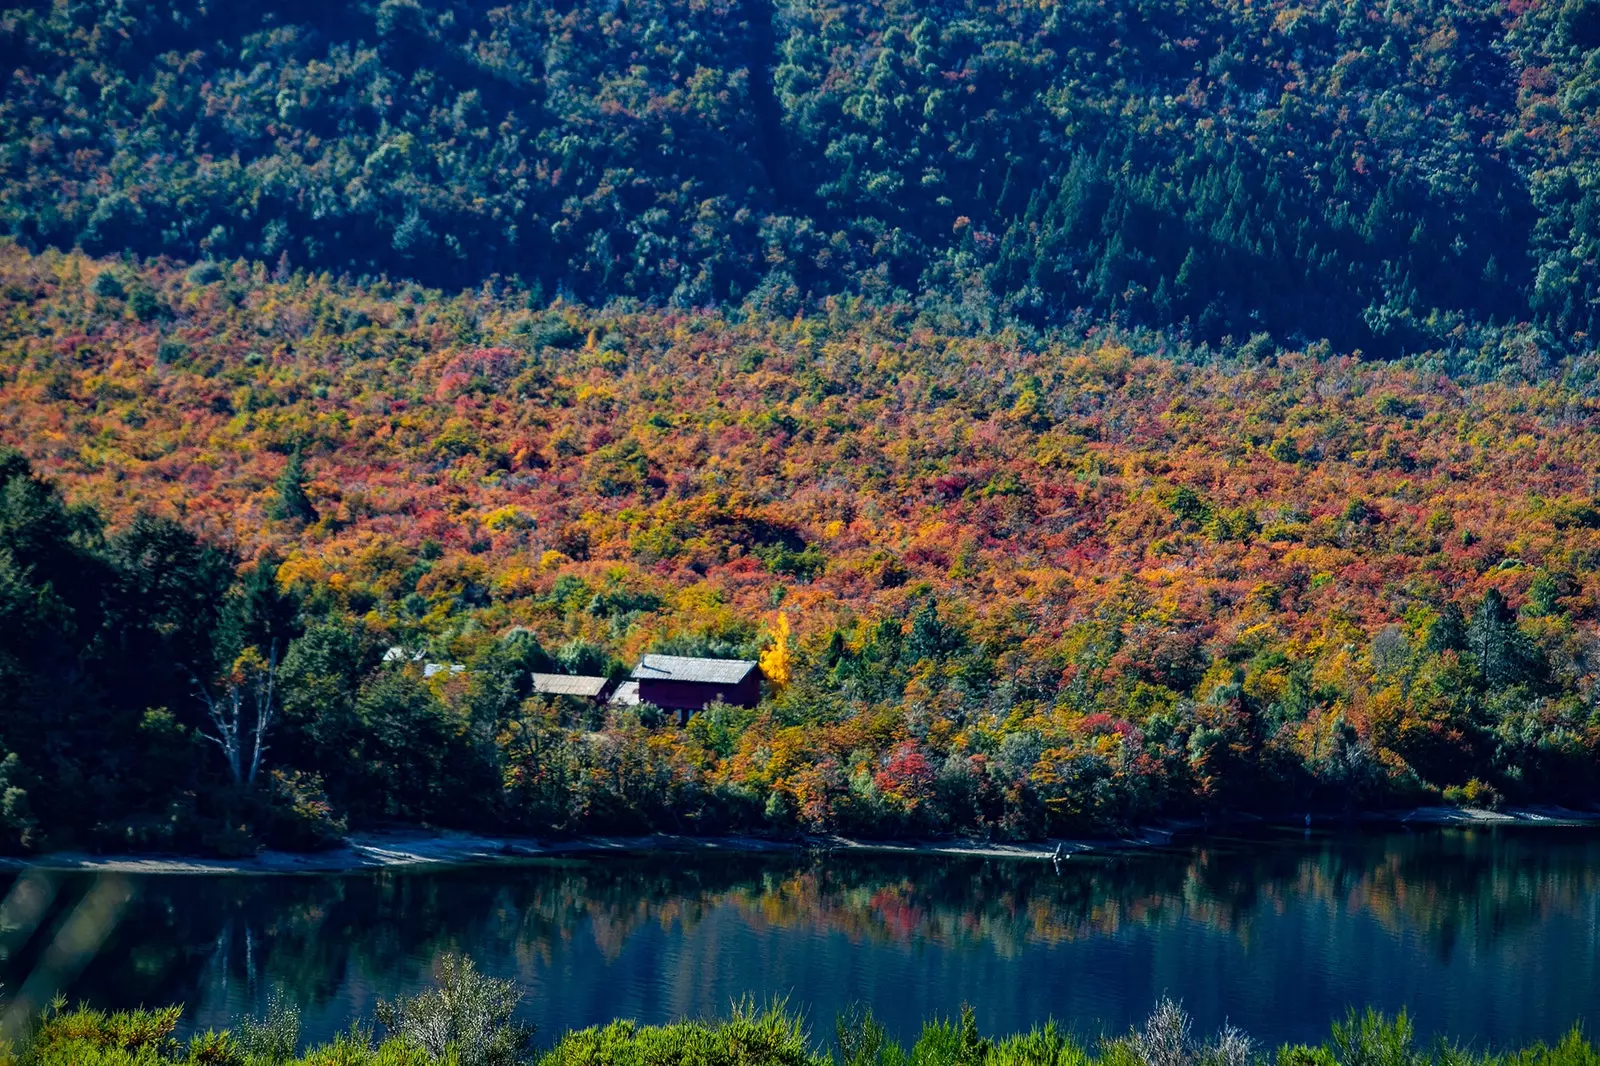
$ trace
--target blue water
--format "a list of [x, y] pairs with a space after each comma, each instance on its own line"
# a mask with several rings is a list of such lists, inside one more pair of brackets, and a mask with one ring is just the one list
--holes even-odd
[[[922, 1019], [973, 1004], [985, 1032], [1007, 1032], [1054, 1018], [1087, 1035], [1127, 1031], [1163, 993], [1182, 999], [1203, 1031], [1229, 1021], [1266, 1042], [1319, 1041], [1350, 1005], [1410, 1010], [1419, 1031], [1496, 1047], [1557, 1038], [1577, 1021], [1600, 1033], [1600, 834], [1567, 828], [1332, 835], [1284, 833], [1069, 860], [1058, 876], [1048, 862], [818, 856], [663, 855], [333, 876], [59, 876], [49, 880], [49, 905], [30, 923], [15, 891], [0, 912], [0, 983], [37, 998], [56, 990], [106, 1007], [185, 1002], [188, 1028], [220, 1026], [281, 990], [304, 1006], [304, 1036], [316, 1041], [371, 1015], [375, 1001], [422, 988], [441, 953], [464, 950], [489, 972], [514, 978], [527, 990], [523, 1010], [546, 1043], [562, 1030], [629, 1016], [647, 1022], [724, 1012], [735, 999], [781, 997], [805, 1013], [820, 1044], [840, 1010], [863, 1001], [900, 1037], [913, 1036]], [[108, 914], [81, 960], [50, 949], [74, 914]]]

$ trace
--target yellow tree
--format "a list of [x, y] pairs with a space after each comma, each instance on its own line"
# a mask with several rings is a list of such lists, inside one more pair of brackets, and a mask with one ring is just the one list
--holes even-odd
[[790, 682], [792, 666], [791, 650], [789, 645], [790, 629], [786, 614], [779, 612], [774, 628], [772, 642], [760, 653], [759, 662], [762, 674], [775, 691], [782, 691]]

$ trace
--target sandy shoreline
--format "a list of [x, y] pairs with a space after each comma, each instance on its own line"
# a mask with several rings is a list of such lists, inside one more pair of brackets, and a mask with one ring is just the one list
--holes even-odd
[[[1169, 845], [1178, 834], [1203, 831], [1201, 823], [1174, 823], [1127, 838], [1009, 843], [966, 840], [932, 841], [874, 841], [832, 836], [776, 839], [748, 836], [704, 837], [670, 835], [585, 837], [555, 840], [424, 830], [351, 834], [342, 848], [314, 853], [264, 851], [247, 858], [208, 858], [162, 855], [100, 855], [78, 852], [60, 852], [22, 859], [0, 860], [0, 866], [41, 870], [168, 874], [257, 874], [332, 873], [442, 865], [477, 865], [566, 856], [625, 855], [671, 852], [698, 853], [821, 852], [1044, 860], [1061, 851], [1064, 855]], [[1405, 811], [1369, 813], [1354, 820], [1358, 823], [1421, 826], [1600, 826], [1600, 814], [1552, 808], [1521, 808], [1498, 811], [1447, 807], [1424, 807]], [[1343, 820], [1317, 819], [1318, 826], [1349, 824]]]
[[1420, 807], [1397, 816], [1380, 816], [1373, 820], [1415, 825], [1503, 825], [1570, 826], [1576, 827], [1600, 825], [1600, 813], [1555, 807], [1526, 807], [1498, 810], [1446, 807]]
[[[569, 856], [632, 855], [655, 853], [790, 853], [808, 851], [916, 854], [990, 858], [1045, 859], [1054, 854], [1057, 843], [990, 843], [974, 841], [865, 841], [836, 837], [812, 837], [784, 840], [745, 836], [697, 837], [662, 834], [633, 837], [585, 837], [555, 840], [514, 837], [494, 837], [447, 831], [418, 831], [350, 835], [344, 848], [314, 853], [264, 851], [247, 858], [210, 858], [158, 855], [96, 855], [78, 852], [53, 853], [30, 858], [0, 860], [0, 866], [38, 870], [178, 874], [258, 873], [263, 874], [327, 873], [442, 865], [477, 865]], [[1060, 841], [1064, 854], [1163, 844], [1170, 841], [1175, 830], [1156, 830], [1128, 840]]]

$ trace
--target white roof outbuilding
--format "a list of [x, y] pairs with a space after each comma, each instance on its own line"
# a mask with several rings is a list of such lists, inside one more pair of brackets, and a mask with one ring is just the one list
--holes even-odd
[[652, 680], [689, 682], [724, 685], [738, 685], [759, 665], [751, 660], [720, 659], [646, 654], [630, 676], [636, 681]]

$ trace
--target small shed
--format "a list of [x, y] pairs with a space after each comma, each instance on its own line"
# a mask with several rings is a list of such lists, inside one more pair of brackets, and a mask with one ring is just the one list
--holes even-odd
[[606, 677], [539, 673], [531, 674], [533, 688], [536, 693], [547, 696], [561, 696], [588, 701], [597, 705], [604, 705], [610, 693], [612, 682]]
[[632, 673], [632, 679], [638, 682], [640, 700], [666, 710], [677, 711], [680, 725], [686, 723], [691, 714], [716, 701], [743, 707], [754, 707], [759, 700], [759, 669], [756, 661], [661, 655], [646, 655]]
[[630, 707], [637, 706], [641, 702], [639, 692], [640, 687], [638, 681], [628, 680], [618, 685], [608, 701], [611, 706], [620, 707]]

